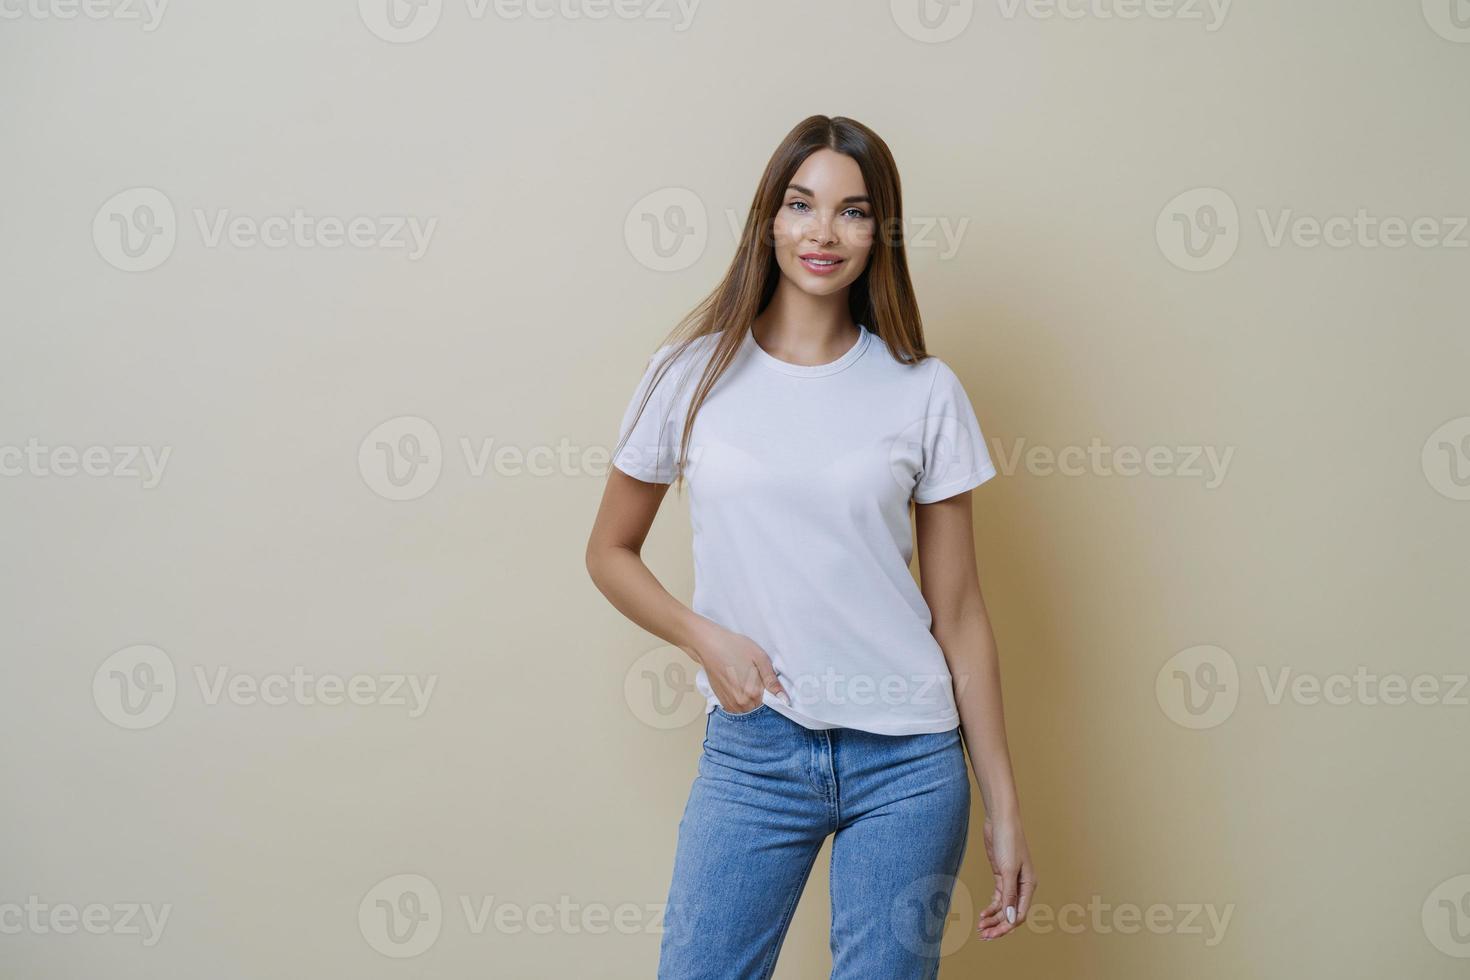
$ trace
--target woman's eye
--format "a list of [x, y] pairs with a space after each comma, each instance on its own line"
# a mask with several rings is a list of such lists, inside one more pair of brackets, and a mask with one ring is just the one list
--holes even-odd
[[[856, 207], [851, 207], [846, 209], [842, 212], [843, 216], [856, 220], [861, 220], [867, 218], [868, 214], [860, 208]], [[797, 200], [797, 201], [788, 202], [787, 206], [801, 213], [812, 210], [806, 202]]]

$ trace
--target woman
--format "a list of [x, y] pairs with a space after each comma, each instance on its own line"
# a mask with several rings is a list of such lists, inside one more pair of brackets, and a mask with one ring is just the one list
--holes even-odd
[[[1022, 829], [1004, 729], [997, 654], [977, 578], [969, 491], [996, 474], [969, 400], [953, 370], [926, 351], [904, 252], [899, 176], [887, 146], [874, 132], [851, 119], [811, 116], [787, 135], [766, 166], [733, 262], [724, 279], [653, 356], [627, 410], [586, 558], [595, 585], [631, 620], [684, 651], [699, 667], [695, 685], [706, 702], [706, 738], [678, 835], [658, 973], [660, 978], [769, 978], [818, 849], [830, 833], [833, 979], [936, 977], [941, 933], [966, 844], [971, 799], [964, 749], [967, 745], [985, 806], [984, 838], [996, 888], [976, 927], [983, 939], [1002, 937], [1025, 921], [1036, 880]], [[668, 594], [641, 560], [640, 549], [668, 486], [682, 477], [689, 487], [696, 570], [692, 609]], [[908, 569], [916, 536], [921, 588]]]

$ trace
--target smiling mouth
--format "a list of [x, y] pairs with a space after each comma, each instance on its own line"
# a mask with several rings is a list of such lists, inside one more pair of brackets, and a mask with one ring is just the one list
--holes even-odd
[[800, 260], [810, 271], [822, 273], [832, 271], [845, 260], [837, 257], [830, 257], [807, 256], [800, 256]]

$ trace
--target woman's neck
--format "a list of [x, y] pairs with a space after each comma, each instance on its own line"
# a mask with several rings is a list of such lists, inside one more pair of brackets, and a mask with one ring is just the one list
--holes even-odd
[[852, 347], [859, 331], [849, 311], [847, 290], [828, 296], [814, 296], [796, 289], [783, 280], [765, 309], [755, 318], [751, 328], [757, 343], [774, 356], [795, 364], [824, 364], [836, 359]]

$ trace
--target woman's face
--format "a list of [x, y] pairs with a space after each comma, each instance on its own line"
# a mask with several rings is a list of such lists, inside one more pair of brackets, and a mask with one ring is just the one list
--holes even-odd
[[876, 223], [859, 166], [852, 157], [824, 148], [809, 155], [789, 181], [773, 224], [774, 251], [782, 273], [804, 291], [818, 296], [842, 292], [864, 272], [871, 251]]

